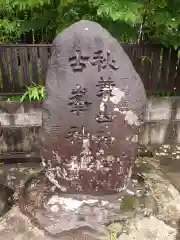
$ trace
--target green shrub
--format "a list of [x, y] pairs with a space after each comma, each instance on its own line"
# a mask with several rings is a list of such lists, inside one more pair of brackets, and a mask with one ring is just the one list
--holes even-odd
[[45, 86], [44, 86], [37, 84], [33, 83], [29, 86], [26, 86], [26, 90], [24, 94], [22, 95], [12, 96], [7, 99], [7, 101], [21, 101], [19, 102], [28, 101], [40, 101], [44, 100], [46, 95], [45, 92]]

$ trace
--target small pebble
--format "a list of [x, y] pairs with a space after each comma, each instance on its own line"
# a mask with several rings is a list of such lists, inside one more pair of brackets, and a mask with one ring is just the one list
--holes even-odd
[[161, 156], [166, 156], [167, 154], [162, 152], [158, 154]]
[[170, 145], [163, 145], [162, 148], [170, 148]]

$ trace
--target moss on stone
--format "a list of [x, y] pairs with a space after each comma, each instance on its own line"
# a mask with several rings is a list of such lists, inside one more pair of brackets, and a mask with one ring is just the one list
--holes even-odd
[[137, 196], [127, 195], [125, 195], [122, 199], [120, 205], [120, 209], [124, 211], [131, 211], [135, 208], [136, 202], [136, 200]]
[[121, 232], [122, 228], [121, 223], [117, 222], [113, 222], [115, 223], [111, 223], [111, 224], [107, 226], [107, 229], [110, 235], [110, 239], [112, 240], [116, 240], [117, 239], [117, 235]]

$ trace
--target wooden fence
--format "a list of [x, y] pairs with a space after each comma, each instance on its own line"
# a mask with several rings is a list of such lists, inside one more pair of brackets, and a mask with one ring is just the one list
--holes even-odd
[[[0, 45], [0, 94], [15, 94], [24, 92], [25, 85], [29, 85], [33, 82], [41, 84], [44, 84], [48, 63], [51, 53], [51, 46], [53, 45], [48, 44], [38, 45], [34, 44], [28, 45], [26, 44], [20, 45]], [[141, 77], [144, 84], [145, 88], [148, 93], [157, 92], [173, 92], [176, 88], [174, 84], [177, 68], [177, 51], [172, 49], [163, 47], [159, 45], [144, 45], [131, 44], [127, 45], [122, 45], [125, 51], [128, 55], [133, 63], [134, 67]]]

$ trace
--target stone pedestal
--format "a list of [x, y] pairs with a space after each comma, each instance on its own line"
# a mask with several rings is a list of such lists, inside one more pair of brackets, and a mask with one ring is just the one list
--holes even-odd
[[[120, 194], [100, 196], [95, 196], [80, 194], [66, 194], [62, 192], [50, 182], [48, 181], [43, 172], [41, 172], [34, 177], [28, 180], [21, 191], [20, 207], [21, 211], [31, 219], [33, 223], [46, 232], [50, 237], [60, 237], [70, 232], [74, 234], [78, 231], [86, 231], [90, 234], [95, 235], [96, 239], [100, 239], [104, 236], [107, 240], [108, 235], [106, 225], [109, 225], [111, 222], [125, 220], [123, 219], [132, 217], [139, 211], [141, 213], [139, 201], [142, 201], [141, 197], [146, 194], [146, 190], [144, 187], [144, 183], [139, 184], [136, 180], [131, 180], [127, 189]], [[130, 208], [133, 202], [133, 209], [128, 212], [126, 208], [124, 212], [124, 206]], [[136, 204], [139, 207], [134, 208]]]

